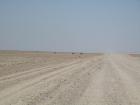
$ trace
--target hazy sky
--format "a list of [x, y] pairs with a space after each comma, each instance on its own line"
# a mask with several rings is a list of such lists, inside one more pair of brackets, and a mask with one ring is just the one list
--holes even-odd
[[140, 52], [140, 0], [0, 0], [0, 49], [7, 50], [36, 50], [59, 51], [83, 51], [90, 52], [94, 51], [101, 52]]

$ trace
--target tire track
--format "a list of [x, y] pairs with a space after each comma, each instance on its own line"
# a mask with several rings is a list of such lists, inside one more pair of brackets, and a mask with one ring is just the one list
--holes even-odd
[[[31, 81], [26, 81], [25, 83], [19, 84], [18, 85], [13, 87], [13, 88], [10, 87], [11, 92], [7, 91], [9, 92], [6, 92], [8, 89], [4, 91], [1, 92], [1, 94], [6, 94], [1, 97], [3, 97], [2, 100], [3, 98], [8, 96], [8, 93], [10, 95], [18, 92], [17, 91], [17, 90], [20, 91], [26, 88], [30, 88], [28, 87], [38, 83], [42, 80], [48, 78], [50, 79], [51, 78], [56, 75], [63, 73], [65, 73], [66, 71], [66, 74], [68, 69], [69, 73], [71, 68], [73, 70], [74, 69], [79, 68], [79, 65], [82, 64], [81, 62], [79, 63], [72, 66], [73, 67], [67, 67], [67, 69], [66, 68], [61, 70], [62, 71], [58, 71], [51, 74], [50, 73], [48, 77], [45, 73], [44, 76], [39, 77]], [[84, 60], [83, 64], [85, 64], [90, 61], [85, 62]], [[75, 68], [76, 65], [78, 66]]]
[[60, 65], [56, 66], [52, 68], [42, 67], [44, 68], [35, 69], [35, 70], [28, 73], [22, 73], [17, 76], [16, 74], [16, 76], [12, 76], [10, 79], [9, 76], [6, 80], [6, 77], [4, 80], [0, 81], [0, 90], [2, 90], [10, 86], [12, 86], [19, 83], [23, 82], [30, 79], [37, 78], [35, 77], [43, 75], [47, 73], [48, 74], [54, 72], [58, 71], [56, 70], [62, 70], [60, 69], [66, 68], [70, 66], [72, 66], [79, 63], [80, 62], [82, 61], [74, 61], [76, 62], [72, 62], [68, 64]]
[[[43, 92], [39, 92], [38, 94], [32, 96], [35, 98], [30, 98], [28, 97], [29, 102], [28, 103], [27, 101], [28, 105], [39, 105], [44, 103], [48, 105], [51, 104], [49, 105], [54, 105], [54, 103], [57, 103], [57, 105], [63, 105], [64, 102], [65, 103], [69, 104], [67, 103], [73, 102], [74, 104], [74, 99], [77, 99], [83, 92], [85, 88], [85, 86], [89, 86], [88, 85], [84, 85], [86, 83], [82, 84], [84, 83], [82, 82], [86, 80], [88, 84], [89, 78], [89, 76], [92, 69], [94, 70], [93, 68], [97, 67], [98, 63], [97, 64], [94, 62], [95, 63], [93, 66], [93, 62], [89, 61], [89, 63], [88, 63], [82, 67], [79, 67], [79, 68], [66, 73], [61, 75], [56, 75], [59, 76], [49, 82], [53, 82], [55, 81], [55, 84], [58, 84], [54, 86], [49, 90], [49, 92], [45, 90]], [[83, 86], [83, 91], [81, 91], [81, 88], [75, 91], [75, 89], [77, 89], [77, 86], [78, 85], [78, 87], [82, 87]], [[62, 102], [57, 102], [57, 98], [58, 100], [61, 96], [61, 100], [63, 100], [63, 103], [61, 103]], [[69, 96], [69, 99], [68, 97], [66, 101], [66, 96]], [[21, 102], [25, 104], [27, 102]], [[84, 76], [85, 78], [80, 78]], [[38, 88], [40, 89], [38, 90], [44, 90], [42, 89]], [[74, 96], [77, 97], [73, 99]], [[85, 77], [86, 74], [87, 77]], [[47, 81], [48, 84], [49, 81]], [[64, 94], [64, 95], [62, 94], [63, 92]], [[16, 105], [18, 105], [17, 102]], [[74, 93], [75, 95], [73, 95]], [[15, 105], [15, 103], [13, 104]], [[77, 82], [78, 80], [78, 83]]]
[[[140, 75], [136, 73], [132, 65], [130, 69], [130, 66], [128, 66], [128, 62], [127, 61], [125, 65], [125, 63], [123, 64], [118, 62], [118, 58], [114, 58], [114, 64], [113, 64], [116, 69], [117, 69], [118, 73], [118, 76], [119, 74], [125, 87], [126, 92], [129, 99], [127, 100], [129, 100], [129, 104], [127, 105], [139, 105], [140, 103], [140, 81], [139, 83], [140, 79]], [[126, 58], [125, 59], [126, 61]]]
[[[6, 94], [7, 93], [8, 94], [10, 93], [11, 94], [15, 92], [17, 92], [17, 90], [21, 90], [25, 88], [30, 86], [39, 82], [45, 78], [49, 78], [58, 74], [59, 73], [64, 73], [62, 72], [69, 70], [67, 69], [72, 69], [76, 66], [75, 65], [71, 65], [71, 66], [66, 67], [62, 69], [52, 72], [46, 75], [47, 74], [44, 74], [34, 78], [29, 79], [31, 80], [26, 80], [24, 81], [23, 79], [22, 83], [14, 85], [13, 87], [9, 87], [9, 88], [4, 90], [0, 92], [0, 94]], [[14, 92], [10, 92], [8, 91], [8, 93], [6, 92], [8, 89], [9, 91], [9, 89], [13, 91]], [[6, 95], [4, 95], [6, 96], [8, 95]], [[3, 95], [2, 97], [4, 97]], [[1, 96], [0, 98], [1, 100]]]
[[[0, 91], [0, 105], [140, 105], [140, 75], [138, 61], [135, 66], [135, 61], [131, 60], [127, 55], [115, 54], [104, 54], [106, 55], [87, 58], [80, 58], [70, 62], [63, 63], [59, 65], [54, 65], [54, 67], [46, 67], [19, 74], [12, 75], [8, 77], [1, 77], [0, 80], [1, 85], [5, 84], [6, 88]], [[14, 85], [8, 85], [15, 83]]]
[[0, 81], [7, 80], [17, 77], [21, 77], [22, 75], [31, 74], [35, 72], [36, 73], [43, 70], [44, 69], [52, 69], [52, 66], [53, 66], [53, 69], [60, 69], [58, 68], [69, 66], [69, 64], [72, 65], [73, 63], [77, 63], [79, 61], [73, 61], [69, 63], [61, 63], [63, 64], [54, 65], [42, 67], [33, 69], [27, 71], [11, 74], [13, 75], [3, 76], [5, 77], [0, 77]]

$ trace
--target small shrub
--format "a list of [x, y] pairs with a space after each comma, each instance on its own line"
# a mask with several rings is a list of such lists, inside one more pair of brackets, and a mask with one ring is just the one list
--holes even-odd
[[72, 55], [76, 53], [72, 52]]
[[81, 56], [83, 53], [80, 53]]

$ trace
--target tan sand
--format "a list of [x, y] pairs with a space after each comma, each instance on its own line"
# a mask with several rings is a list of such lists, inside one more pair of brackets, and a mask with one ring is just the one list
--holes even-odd
[[59, 53], [33, 52], [15, 52], [17, 51], [10, 52], [6, 52], [2, 51], [0, 54], [0, 105], [140, 105], [140, 56], [129, 55], [121, 54], [83, 54]]

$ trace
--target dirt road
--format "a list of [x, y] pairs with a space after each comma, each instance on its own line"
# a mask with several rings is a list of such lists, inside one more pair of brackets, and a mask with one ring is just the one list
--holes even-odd
[[[0, 105], [140, 105], [140, 57], [134, 57], [130, 55], [114, 54], [104, 54], [102, 55], [86, 57], [81, 57], [67, 61], [63, 60], [62, 62], [54, 63], [50, 65], [45, 65], [41, 67], [38, 67], [18, 72], [13, 72], [9, 74], [5, 73], [5, 75], [0, 76]], [[2, 72], [2, 68], [0, 72]]]

